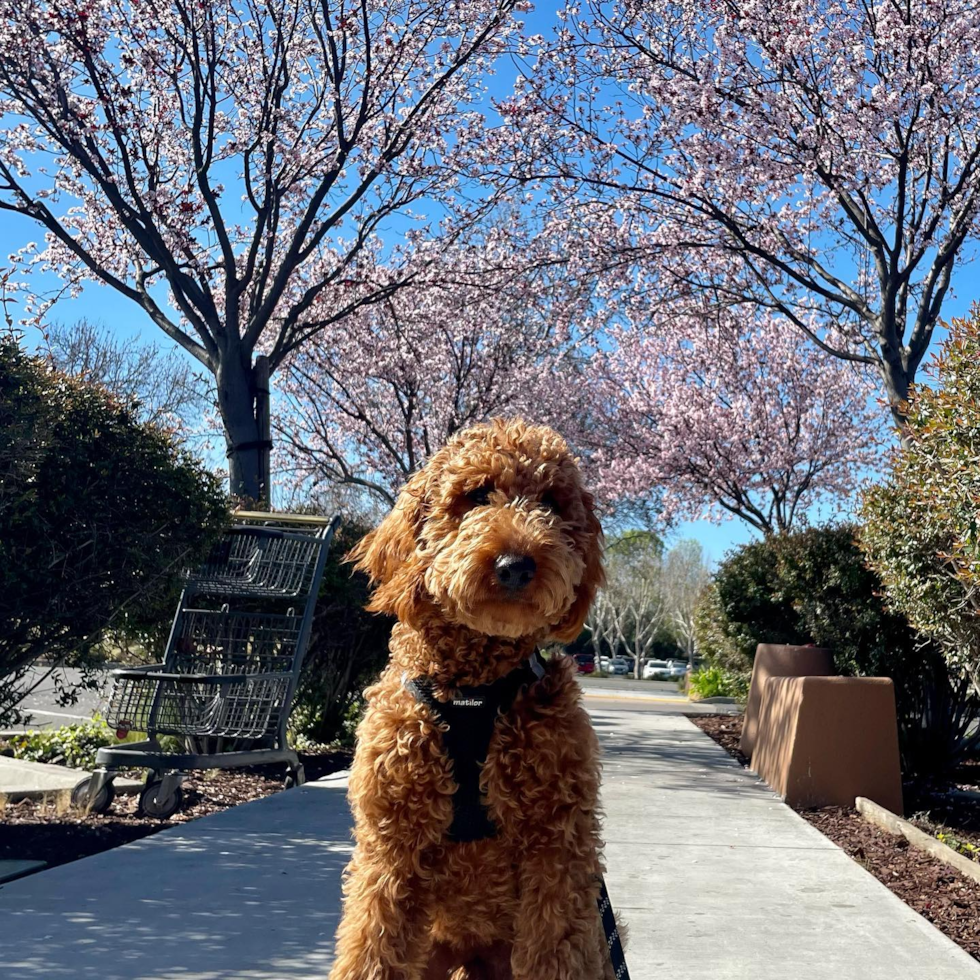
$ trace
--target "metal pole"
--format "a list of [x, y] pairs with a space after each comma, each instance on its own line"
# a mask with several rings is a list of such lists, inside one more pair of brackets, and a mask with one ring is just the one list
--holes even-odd
[[256, 416], [259, 444], [258, 450], [259, 502], [261, 507], [271, 510], [271, 428], [270, 405], [270, 376], [269, 361], [267, 355], [260, 355], [255, 358], [254, 371]]

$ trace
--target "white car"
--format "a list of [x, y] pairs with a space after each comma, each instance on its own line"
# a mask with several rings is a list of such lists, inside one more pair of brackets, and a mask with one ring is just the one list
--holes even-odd
[[667, 679], [671, 676], [668, 662], [663, 660], [649, 660], [644, 665], [642, 671], [642, 679]]
[[671, 660], [667, 662], [670, 679], [677, 679], [682, 678], [688, 671], [688, 665], [687, 661], [677, 660]]

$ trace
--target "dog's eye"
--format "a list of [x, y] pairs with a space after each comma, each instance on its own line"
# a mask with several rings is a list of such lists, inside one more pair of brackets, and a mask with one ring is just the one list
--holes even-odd
[[541, 498], [540, 502], [542, 507], [556, 515], [560, 513], [560, 507], [557, 501], [553, 495], [549, 493], [545, 493]]
[[490, 501], [490, 495], [494, 489], [493, 484], [486, 484], [466, 494], [466, 498], [472, 505], [481, 506], [487, 505]]

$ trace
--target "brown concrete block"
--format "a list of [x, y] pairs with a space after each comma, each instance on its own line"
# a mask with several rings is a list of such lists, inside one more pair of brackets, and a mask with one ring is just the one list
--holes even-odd
[[755, 747], [763, 696], [767, 680], [771, 677], [820, 675], [825, 676], [836, 674], [830, 649], [816, 647], [768, 644], [758, 644], [755, 657], [748, 699], [745, 710], [739, 748], [744, 755], [751, 758]]
[[902, 814], [902, 790], [894, 689], [891, 678], [808, 677], [773, 677], [766, 682], [752, 767], [789, 805], [807, 807], [835, 805], [853, 807], [856, 796], [866, 797], [897, 814]]

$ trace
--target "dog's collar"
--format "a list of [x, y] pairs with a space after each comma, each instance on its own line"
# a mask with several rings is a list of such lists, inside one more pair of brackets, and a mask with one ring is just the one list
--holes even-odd
[[[538, 650], [507, 674], [488, 684], [462, 687], [457, 688], [454, 697], [447, 702], [438, 702], [445, 704], [456, 704], [460, 706], [482, 706], [485, 693], [497, 688], [507, 689], [517, 680], [519, 686], [525, 681], [523, 675], [531, 674], [530, 681], [543, 679], [545, 672], [545, 664]], [[428, 677], [411, 677], [406, 670], [401, 677], [402, 685], [421, 700], [426, 701], [434, 697], [433, 690], [436, 684]], [[418, 691], [425, 691], [425, 696], [419, 698]], [[479, 700], [479, 705], [466, 703]]]

